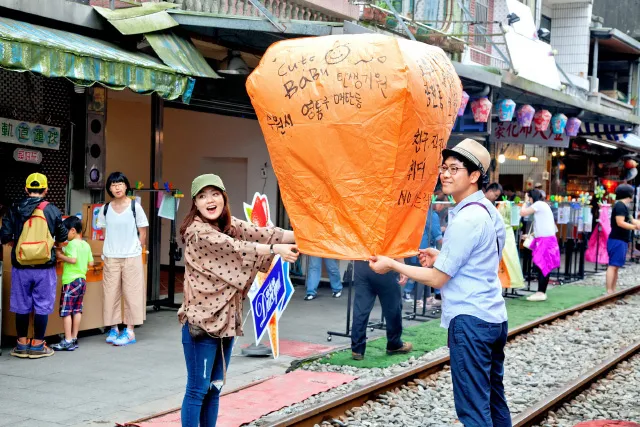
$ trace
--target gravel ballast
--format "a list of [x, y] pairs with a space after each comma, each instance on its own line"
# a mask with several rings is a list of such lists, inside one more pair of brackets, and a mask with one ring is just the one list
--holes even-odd
[[[640, 339], [640, 295], [633, 295], [613, 303], [567, 317], [536, 329], [509, 342], [506, 347], [505, 386], [508, 402], [513, 416], [523, 411], [541, 397], [571, 381], [630, 344]], [[343, 423], [350, 426], [443, 426], [458, 423], [454, 408], [450, 372], [448, 366], [444, 371], [434, 374], [423, 381], [417, 380], [412, 384], [385, 394], [361, 407], [352, 409]], [[337, 372], [358, 376], [356, 380], [266, 416], [249, 425], [261, 426], [366, 385], [374, 381], [397, 374], [416, 365], [448, 354], [448, 349], [444, 347], [385, 369], [365, 369], [346, 366], [337, 366], [314, 362], [301, 368], [318, 372]], [[632, 265], [620, 271], [619, 289], [637, 284], [638, 265]], [[603, 286], [604, 274], [588, 278], [570, 286]], [[636, 390], [640, 390], [637, 369], [634, 377]], [[556, 414], [558, 420], [565, 419]]]

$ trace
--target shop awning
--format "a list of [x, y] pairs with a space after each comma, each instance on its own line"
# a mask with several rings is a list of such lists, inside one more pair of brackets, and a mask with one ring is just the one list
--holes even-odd
[[631, 151], [640, 152], [640, 136], [634, 134], [632, 129], [627, 126], [590, 123], [582, 123], [580, 131], [580, 136], [589, 139], [593, 139], [611, 143], [619, 147], [627, 149]]
[[80, 85], [90, 85], [98, 83], [114, 89], [128, 88], [139, 93], [156, 93], [165, 99], [172, 100], [182, 96], [184, 102], [188, 102], [195, 80], [179, 70], [169, 67], [157, 59], [141, 53], [128, 51], [108, 42], [76, 34], [0, 17], [0, 67], [20, 71], [29, 71], [49, 77], [65, 77]]
[[158, 57], [167, 65], [184, 74], [193, 76], [209, 78], [220, 78], [220, 76], [214, 71], [191, 41], [176, 34], [170, 31], [164, 32], [156, 32], [144, 35]]
[[112, 24], [117, 30], [126, 35], [137, 34], [141, 34], [168, 29], [180, 25], [167, 13], [167, 9], [175, 8], [179, 5], [165, 2], [154, 3], [147, 2], [137, 6], [113, 10], [101, 7], [94, 7], [95, 10]]

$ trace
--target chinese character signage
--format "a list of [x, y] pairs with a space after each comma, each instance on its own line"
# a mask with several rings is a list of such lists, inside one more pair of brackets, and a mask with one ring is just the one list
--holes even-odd
[[40, 164], [42, 161], [42, 154], [40, 151], [20, 148], [14, 150], [13, 156], [14, 160], [27, 163]]
[[538, 131], [533, 127], [521, 127], [515, 122], [497, 122], [490, 137], [491, 142], [506, 143], [517, 143], [551, 147], [562, 148], [567, 148], [569, 145], [570, 137], [565, 134], [554, 134], [551, 126], [545, 131]]
[[59, 150], [60, 146], [60, 128], [4, 118], [0, 118], [0, 142], [22, 145], [39, 148]]

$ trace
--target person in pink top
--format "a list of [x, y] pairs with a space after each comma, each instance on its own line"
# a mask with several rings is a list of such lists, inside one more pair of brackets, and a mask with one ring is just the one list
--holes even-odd
[[549, 276], [552, 271], [560, 266], [560, 256], [559, 247], [556, 236], [556, 227], [554, 217], [550, 207], [544, 200], [543, 194], [538, 190], [534, 189], [525, 194], [525, 206], [521, 210], [521, 216], [524, 217], [534, 214], [533, 224], [534, 240], [530, 247], [532, 253], [533, 263], [538, 267], [538, 289], [536, 293], [528, 297], [527, 300], [532, 301], [545, 301], [547, 298], [546, 292], [549, 281]]

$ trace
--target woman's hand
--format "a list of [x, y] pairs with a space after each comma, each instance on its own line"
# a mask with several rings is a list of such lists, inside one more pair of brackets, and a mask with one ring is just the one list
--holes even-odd
[[392, 270], [393, 260], [385, 256], [372, 256], [369, 260], [369, 265], [371, 269], [375, 272], [379, 274], [383, 274], [387, 273]]
[[399, 285], [404, 286], [406, 285], [408, 281], [408, 277], [406, 275], [402, 274], [400, 274], [398, 278], [398, 283]]
[[425, 249], [419, 249], [419, 256], [418, 254], [419, 261], [422, 267], [426, 267], [430, 268], [434, 265], [437, 258], [440, 252], [433, 248], [429, 248]]
[[274, 252], [279, 255], [284, 261], [294, 263], [298, 258], [299, 254], [298, 247], [293, 244], [275, 244], [273, 247]]

